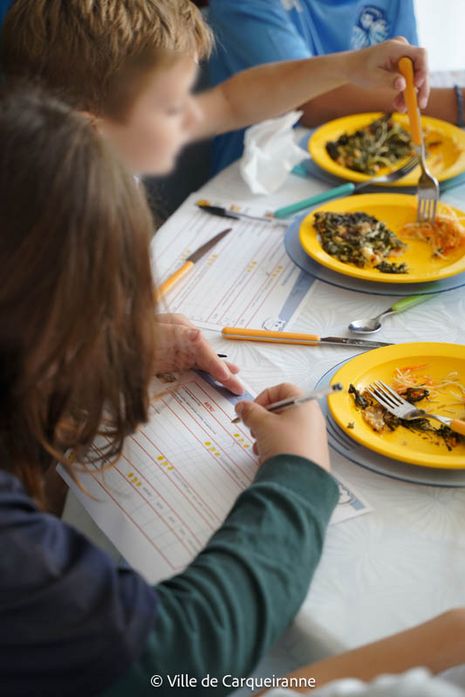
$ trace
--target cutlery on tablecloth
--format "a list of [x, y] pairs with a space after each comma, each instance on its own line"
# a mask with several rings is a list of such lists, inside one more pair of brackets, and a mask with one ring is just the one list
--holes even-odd
[[156, 298], [159, 299], [165, 295], [171, 287], [181, 279], [186, 273], [192, 269], [194, 265], [224, 238], [228, 234], [232, 231], [232, 228], [228, 228], [214, 236], [214, 237], [200, 247], [187, 258], [182, 266], [159, 286], [155, 291]]
[[423, 302], [435, 296], [427, 295], [417, 295], [404, 298], [396, 302], [390, 307], [375, 317], [356, 320], [352, 321], [348, 326], [348, 329], [353, 332], [367, 334], [374, 333], [380, 330], [384, 319], [388, 316], [400, 313]]
[[290, 332], [279, 332], [256, 329], [250, 329], [230, 327], [226, 327], [222, 329], [222, 336], [227, 339], [235, 340], [283, 344], [314, 346], [325, 344], [336, 345], [342, 345], [370, 349], [383, 347], [393, 345], [389, 343], [346, 337], [320, 337], [319, 335], [313, 334]]
[[274, 225], [282, 225], [287, 226], [291, 222], [286, 220], [279, 220], [271, 216], [257, 216], [241, 212], [228, 209], [222, 206], [213, 205], [208, 202], [203, 200], [198, 200], [195, 205], [203, 211], [212, 215], [219, 217], [237, 220], [245, 219], [246, 220], [270, 223]]
[[278, 209], [274, 211], [274, 217], [278, 219], [286, 218], [300, 211], [330, 200], [355, 193], [367, 186], [374, 184], [387, 184], [401, 179], [413, 170], [419, 163], [418, 158], [414, 157], [408, 161], [398, 169], [385, 175], [379, 176], [360, 183], [347, 182], [339, 186], [295, 203]]

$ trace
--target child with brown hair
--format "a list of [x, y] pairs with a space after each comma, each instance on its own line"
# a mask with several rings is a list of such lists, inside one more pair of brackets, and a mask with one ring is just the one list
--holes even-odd
[[7, 77], [37, 78], [48, 88], [68, 100], [78, 109], [92, 113], [98, 127], [114, 142], [129, 168], [136, 174], [165, 174], [171, 170], [181, 147], [187, 142], [234, 130], [286, 112], [323, 93], [349, 83], [372, 90], [388, 87], [398, 93], [394, 106], [403, 108], [402, 90], [406, 82], [397, 69], [398, 59], [404, 55], [411, 57], [415, 65], [415, 83], [418, 88], [420, 107], [426, 103], [429, 91], [426, 54], [423, 49], [411, 46], [403, 39], [392, 40], [363, 50], [265, 65], [242, 72], [207, 92], [192, 97], [191, 91], [196, 79], [199, 61], [209, 56], [213, 40], [200, 12], [189, 0], [15, 0], [6, 18], [3, 30], [1, 60]]
[[[300, 393], [294, 386], [283, 385], [266, 390], [254, 403], [241, 403], [240, 414], [253, 431], [261, 466], [254, 483], [239, 498], [219, 530], [185, 572], [152, 588], [133, 570], [116, 566], [106, 555], [61, 520], [46, 513], [45, 474], [59, 460], [72, 472], [76, 471], [65, 455], [71, 447], [82, 464], [95, 457], [90, 446], [103, 426], [109, 445], [97, 462], [103, 466], [120, 453], [125, 439], [147, 418], [149, 383], [161, 360], [170, 360], [157, 341], [149, 252], [152, 219], [138, 186], [85, 118], [60, 103], [32, 91], [0, 96], [0, 327], [0, 670], [2, 693], [11, 697], [87, 697], [103, 694], [108, 697], [150, 695], [156, 686], [160, 695], [210, 694], [212, 689], [200, 683], [208, 674], [218, 680], [215, 694], [229, 693], [227, 676], [246, 676], [292, 619], [306, 593], [321, 553], [326, 526], [338, 498], [337, 487], [330, 474], [324, 419], [315, 402], [278, 415], [264, 409], [270, 402]], [[427, 659], [433, 669], [454, 665], [460, 652], [463, 616], [452, 614], [432, 626], [443, 630], [440, 660]], [[183, 674], [197, 681], [196, 688], [172, 687], [168, 682]], [[401, 660], [387, 665], [411, 665], [416, 653], [406, 654], [403, 640]], [[318, 667], [322, 682], [331, 678], [331, 663]], [[345, 662], [338, 660], [333, 674], [340, 675]], [[368, 655], [382, 665], [379, 649]], [[457, 633], [447, 646], [449, 628]], [[360, 655], [358, 675], [365, 664]], [[387, 655], [395, 656], [391, 643]]]
[[[1, 43], [1, 64], [9, 80], [33, 78], [81, 111], [87, 112], [100, 132], [111, 141], [130, 170], [139, 175], [164, 175], [172, 170], [181, 149], [186, 143], [236, 129], [280, 114], [301, 104], [310, 98], [349, 82], [373, 90], [388, 86], [397, 91], [396, 106], [402, 109], [404, 80], [397, 70], [397, 62], [402, 55], [410, 56], [415, 64], [415, 79], [421, 103], [426, 100], [429, 92], [426, 55], [423, 49], [412, 47], [402, 40], [394, 40], [364, 50], [262, 66], [241, 73], [215, 88], [196, 96], [191, 94], [197, 76], [199, 60], [208, 56], [212, 46], [212, 36], [199, 11], [189, 0], [16, 0], [6, 16]], [[242, 394], [242, 386], [237, 377], [238, 368], [219, 359], [199, 331], [184, 316], [160, 315], [159, 338], [165, 346], [179, 347], [183, 368], [197, 367], [205, 370], [235, 393]]]
[[149, 250], [152, 221], [140, 189], [87, 119], [57, 101], [22, 91], [0, 98], [0, 326], [0, 670], [2, 693], [9, 697], [99, 694], [125, 676], [126, 694], [136, 695], [151, 691], [150, 676], [183, 672], [200, 678], [209, 673], [246, 675], [289, 623], [301, 603], [321, 553], [326, 525], [338, 498], [336, 482], [330, 477], [324, 418], [315, 404], [277, 416], [262, 408], [271, 401], [298, 393], [292, 385], [275, 386], [243, 410], [242, 418], [253, 426], [262, 465], [252, 486], [241, 495], [220, 530], [186, 571], [152, 589], [132, 569], [118, 569], [105, 554], [60, 520], [46, 513], [45, 473], [59, 461], [73, 471], [64, 454], [72, 448], [81, 464], [96, 455], [89, 449], [98, 431], [104, 428], [109, 446], [98, 458], [102, 465], [120, 454], [125, 438], [147, 419], [149, 383], [153, 374], [171, 358], [157, 340]]

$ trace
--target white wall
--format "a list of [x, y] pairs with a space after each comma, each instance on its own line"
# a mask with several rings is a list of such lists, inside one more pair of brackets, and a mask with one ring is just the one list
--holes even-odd
[[426, 47], [429, 52], [431, 70], [465, 70], [465, 0], [415, 0], [416, 12], [420, 44]]

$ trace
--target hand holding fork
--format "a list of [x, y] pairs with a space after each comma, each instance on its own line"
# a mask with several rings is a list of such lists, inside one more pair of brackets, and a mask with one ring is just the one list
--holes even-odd
[[425, 148], [420, 114], [417, 101], [417, 96], [414, 84], [414, 72], [412, 60], [407, 57], [402, 57], [399, 62], [399, 69], [406, 81], [406, 88], [404, 92], [404, 96], [410, 121], [411, 135], [412, 139], [421, 167], [422, 173], [418, 182], [417, 194], [418, 198], [417, 217], [417, 222], [427, 222], [434, 223], [436, 217], [437, 205], [439, 197], [439, 185], [438, 181], [429, 171], [426, 164]]

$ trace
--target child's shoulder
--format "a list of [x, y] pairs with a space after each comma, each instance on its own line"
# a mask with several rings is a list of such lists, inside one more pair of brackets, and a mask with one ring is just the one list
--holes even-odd
[[0, 627], [0, 675], [6, 676], [5, 695], [29, 694], [28, 686], [34, 684], [36, 694], [51, 694], [50, 675], [54, 681], [53, 694], [81, 695], [94, 693], [105, 689], [130, 667], [134, 656], [139, 654], [154, 624], [157, 607], [156, 595], [140, 576], [129, 569], [119, 570], [110, 558], [79, 533], [54, 516], [39, 511], [16, 478], [0, 469]]

